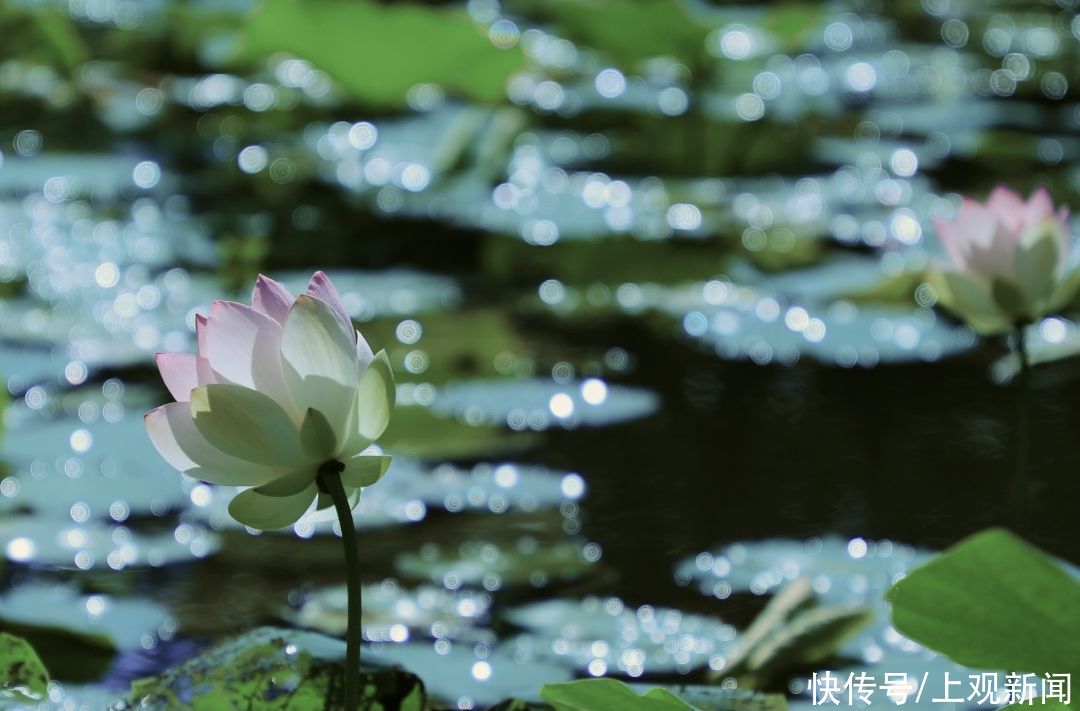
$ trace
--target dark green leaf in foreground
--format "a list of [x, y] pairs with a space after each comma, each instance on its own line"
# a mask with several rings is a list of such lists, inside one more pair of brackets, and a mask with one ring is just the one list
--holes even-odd
[[401, 103], [412, 86], [425, 83], [437, 84], [454, 93], [485, 102], [501, 102], [508, 77], [525, 64], [520, 48], [501, 49], [492, 44], [482, 28], [462, 10], [421, 6], [407, 3], [385, 4], [355, 0], [266, 0], [246, 23], [242, 60], [257, 61], [283, 50], [306, 60], [328, 73], [354, 98], [374, 104], [389, 105]]
[[34, 649], [24, 639], [5, 633], [0, 633], [0, 699], [8, 698], [29, 699], [34, 700], [44, 698], [47, 692], [48, 674], [45, 668]]
[[[318, 634], [263, 627], [223, 642], [192, 659], [157, 676], [133, 682], [130, 702], [140, 709], [166, 709], [191, 708], [229, 711], [256, 708], [267, 711], [302, 711], [341, 707], [342, 665], [345, 645], [339, 640]], [[416, 677], [398, 668], [361, 666], [361, 685], [362, 707], [369, 710], [398, 709], [405, 711], [422, 711], [425, 705], [423, 686]]]
[[1043, 553], [1007, 531], [991, 529], [964, 540], [896, 584], [887, 595], [892, 604], [893, 623], [901, 633], [969, 667], [1031, 673], [1064, 673], [1077, 671], [1080, 658], [1080, 584]]
[[624, 683], [613, 679], [600, 678], [545, 685], [541, 691], [541, 698], [554, 707], [556, 711], [694, 711], [692, 707], [664, 689], [653, 689], [641, 696]]

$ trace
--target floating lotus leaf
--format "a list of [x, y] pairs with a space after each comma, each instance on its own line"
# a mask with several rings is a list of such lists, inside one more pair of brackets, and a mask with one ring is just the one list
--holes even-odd
[[43, 633], [69, 635], [83, 642], [116, 650], [140, 649], [147, 640], [156, 641], [159, 635], [171, 637], [177, 626], [164, 607], [150, 600], [119, 597], [102, 594], [84, 595], [71, 586], [33, 583], [15, 587], [0, 597], [0, 619], [5, 625], [22, 630], [24, 634]]
[[146, 532], [124, 526], [113, 526], [90, 521], [84, 523], [13, 516], [0, 522], [0, 545], [8, 561], [34, 566], [76, 569], [143, 567], [158, 567], [172, 563], [196, 560], [215, 553], [220, 544], [218, 537], [201, 526], [186, 524], [156, 532]]
[[520, 657], [498, 646], [478, 656], [470, 646], [443, 642], [432, 643], [410, 642], [403, 644], [385, 644], [373, 645], [370, 651], [364, 650], [367, 657], [386, 663], [397, 664], [423, 679], [425, 687], [433, 698], [454, 706], [460, 698], [468, 697], [477, 705], [488, 706], [509, 697], [535, 697], [541, 686], [546, 683], [569, 680], [570, 674], [564, 667], [541, 661]]
[[627, 675], [683, 673], [708, 665], [713, 658], [719, 658], [733, 648], [736, 635], [734, 627], [716, 618], [687, 613], [674, 609], [646, 605], [635, 608], [616, 598], [601, 598], [589, 596], [581, 600], [553, 599], [507, 610], [503, 615], [511, 624], [528, 629], [530, 633], [514, 639], [513, 644], [542, 658], [593, 675]]
[[[472, 629], [488, 616], [491, 600], [490, 594], [465, 590], [449, 591], [441, 587], [422, 585], [414, 589], [401, 587], [396, 581], [388, 579], [378, 584], [363, 586], [363, 637], [369, 641], [404, 642], [414, 636], [457, 640], [484, 637], [489, 634]], [[338, 636], [344, 635], [347, 628], [347, 591], [344, 585], [313, 591], [305, 596], [298, 609], [289, 609], [285, 615], [294, 624]]]

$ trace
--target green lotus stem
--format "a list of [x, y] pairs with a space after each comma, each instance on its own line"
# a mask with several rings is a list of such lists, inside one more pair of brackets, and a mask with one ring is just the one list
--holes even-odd
[[359, 558], [357, 537], [350, 504], [339, 474], [345, 468], [340, 462], [331, 460], [321, 466], [318, 473], [319, 486], [331, 496], [340, 524], [344, 548], [347, 583], [347, 619], [345, 675], [345, 710], [354, 711], [358, 707], [360, 687], [359, 678], [360, 661], [362, 598]]
[[1020, 368], [1018, 376], [1018, 397], [1015, 460], [1014, 493], [1017, 529], [1021, 529], [1024, 525], [1027, 513], [1028, 495], [1028, 484], [1031, 396], [1031, 365], [1026, 343], [1024, 325], [1018, 325], [1015, 329], [1015, 350], [1020, 362]]

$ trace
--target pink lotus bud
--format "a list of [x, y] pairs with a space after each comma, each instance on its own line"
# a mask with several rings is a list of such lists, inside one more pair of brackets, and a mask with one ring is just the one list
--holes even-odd
[[997, 186], [984, 204], [966, 197], [959, 213], [953, 222], [939, 220], [934, 223], [949, 259], [932, 270], [930, 280], [943, 306], [985, 334], [1001, 332], [1017, 325], [1036, 320], [1063, 307], [1080, 289], [1080, 269], [1065, 273], [1070, 240], [1067, 226], [1068, 210], [1063, 207], [1056, 213], [1046, 188], [1037, 189], [1026, 202], [1015, 192], [1003, 186]]

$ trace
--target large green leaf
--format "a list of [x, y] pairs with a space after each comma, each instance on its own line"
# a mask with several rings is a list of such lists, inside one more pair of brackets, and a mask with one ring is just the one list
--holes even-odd
[[893, 623], [900, 632], [968, 667], [1040, 674], [1074, 672], [1080, 667], [1080, 584], [1049, 557], [1004, 529], [990, 529], [964, 540], [897, 583], [887, 595], [892, 604]]
[[24, 639], [5, 633], [0, 633], [0, 699], [19, 699], [40, 700], [47, 695], [48, 673], [34, 649]]
[[[712, 6], [690, 0], [518, 0], [506, 3], [510, 9], [550, 22], [560, 34], [600, 52], [617, 65], [631, 71], [639, 68], [644, 61], [661, 56], [674, 58], [695, 67], [719, 62], [708, 50], [710, 32], [731, 24], [750, 24], [761, 28], [778, 51], [795, 51], [805, 48], [809, 39], [817, 34], [826, 11], [820, 3], [798, 2], [774, 2], [760, 8]], [[733, 68], [728, 64], [723, 70], [730, 72]]]
[[556, 711], [694, 711], [692, 707], [664, 689], [653, 689], [641, 696], [624, 683], [613, 679], [600, 678], [545, 685], [540, 693], [542, 699], [554, 707]]
[[62, 11], [51, 8], [22, 7], [15, 3], [0, 3], [0, 36], [4, 37], [3, 45], [0, 49], [0, 59], [16, 58], [22, 61], [35, 61], [49, 65], [68, 75], [74, 75], [89, 57], [89, 52], [72, 18]]
[[309, 61], [329, 74], [356, 99], [379, 105], [400, 104], [411, 87], [424, 83], [436, 83], [449, 91], [482, 101], [496, 102], [504, 99], [504, 87], [509, 76], [524, 65], [524, 57], [519, 48], [501, 49], [492, 44], [482, 29], [463, 10], [429, 7], [407, 3], [385, 4], [362, 0], [266, 0], [245, 24], [242, 60], [255, 61], [284, 50]]
[[705, 60], [707, 56], [705, 41], [712, 28], [693, 12], [686, 0], [559, 0], [548, 0], [536, 4], [535, 11], [554, 22], [558, 31], [566, 33], [570, 37], [602, 52], [624, 69], [633, 69], [644, 60], [660, 56], [674, 57], [695, 64]]

